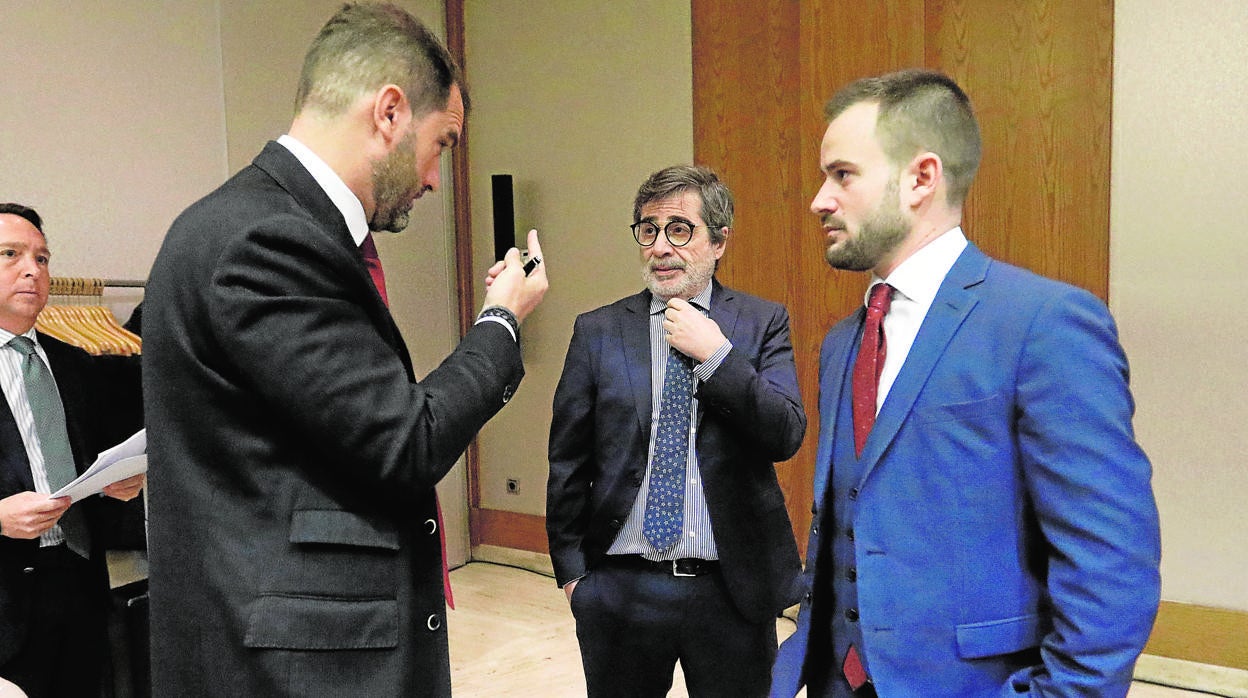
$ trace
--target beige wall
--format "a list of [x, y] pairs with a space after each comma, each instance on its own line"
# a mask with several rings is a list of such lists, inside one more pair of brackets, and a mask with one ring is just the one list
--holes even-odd
[[1163, 0], [1137, 0], [1116, 3], [1111, 228], [1111, 302], [1131, 364], [1138, 437], [1154, 462], [1154, 483], [1162, 519], [1164, 599], [1248, 611], [1248, 508], [1244, 504], [1248, 486], [1248, 322], [1241, 303], [1248, 295], [1248, 198], [1241, 185], [1248, 168], [1248, 62], [1242, 57], [1248, 30], [1248, 3], [1237, 0], [1174, 3]]
[[0, 199], [33, 205], [44, 217], [56, 275], [144, 279], [170, 221], [187, 205], [220, 182], [226, 171], [216, 4], [207, 0], [179, 2], [177, 12], [155, 11], [147, 0], [111, 0], [106, 4], [56, 0], [8, 0], [0, 8]]
[[[638, 251], [628, 229], [635, 190], [653, 170], [692, 159], [692, 80], [689, 4], [667, 0], [588, 3], [576, 0], [466, 0], [466, 62], [475, 110], [469, 119], [473, 234], [476, 268], [483, 268], [494, 256], [490, 174], [507, 172], [514, 177], [518, 242], [529, 228], [538, 227], [552, 286], [542, 306], [522, 327], [526, 377], [511, 404], [482, 431], [480, 479], [481, 507], [537, 515], [545, 514], [546, 450], [552, 399], [576, 315], [641, 290]], [[506, 493], [507, 478], [520, 480], [519, 494]]]

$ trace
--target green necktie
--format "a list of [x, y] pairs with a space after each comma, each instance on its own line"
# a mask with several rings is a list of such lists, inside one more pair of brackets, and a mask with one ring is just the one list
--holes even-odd
[[[49, 486], [53, 492], [72, 481], [77, 475], [66, 426], [64, 409], [52, 375], [36, 351], [35, 343], [26, 336], [15, 336], [8, 344], [25, 356], [22, 369], [29, 405], [34, 417], [36, 430], [44, 460], [44, 467]], [[90, 539], [85, 520], [80, 509], [71, 507], [62, 516], [58, 522], [69, 548], [84, 558], [89, 558]]]

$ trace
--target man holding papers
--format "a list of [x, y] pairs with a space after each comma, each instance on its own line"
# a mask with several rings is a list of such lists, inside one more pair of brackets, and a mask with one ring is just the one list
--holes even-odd
[[[98, 453], [140, 427], [141, 414], [120, 434], [108, 423], [117, 415], [105, 405], [105, 390], [139, 390], [137, 360], [117, 372], [122, 358], [94, 357], [35, 331], [32, 326], [48, 299], [50, 255], [38, 213], [18, 204], [0, 204], [0, 382], [5, 398], [0, 404], [0, 677], [17, 684], [28, 696], [99, 696], [107, 650], [106, 621], [108, 582], [101, 535], [92, 535], [108, 512], [96, 496], [71, 506], [69, 497], [52, 498], [48, 495], [74, 479]], [[133, 500], [145, 483], [142, 474], [106, 486], [102, 493], [117, 500]]]

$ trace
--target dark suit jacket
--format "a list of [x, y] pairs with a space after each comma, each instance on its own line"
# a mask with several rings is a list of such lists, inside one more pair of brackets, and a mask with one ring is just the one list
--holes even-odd
[[[710, 380], [699, 385], [697, 395], [703, 414], [696, 445], [698, 462], [722, 572], [733, 600], [744, 616], [756, 622], [765, 621], [796, 600], [793, 594], [801, 563], [773, 463], [791, 457], [800, 446], [806, 427], [789, 336], [788, 314], [782, 306], [714, 283], [710, 315], [734, 346]], [[650, 292], [644, 291], [578, 317], [554, 400], [549, 452], [550, 470], [547, 495], [547, 529], [557, 582], [562, 585], [591, 571], [611, 546], [639, 492], [647, 464], [652, 409], [649, 313]]]
[[[840, 666], [841, 651], [813, 651], [812, 632], [835, 606], [829, 587], [855, 567], [861, 648], [880, 696], [997, 696], [1031, 692], [1044, 695], [1124, 696], [1130, 684], [1134, 662], [1148, 637], [1159, 599], [1159, 531], [1148, 460], [1134, 440], [1126, 361], [1107, 308], [1090, 293], [993, 260], [969, 245], [948, 274], [883, 405], [860, 458], [860, 473], [848, 481], [838, 478], [837, 420], [849, 361], [861, 334], [862, 310], [829, 331], [821, 353], [821, 424], [814, 488], [817, 509], [812, 523], [805, 580], [814, 595], [802, 603], [797, 631], [782, 645], [774, 673], [773, 696], [794, 696], [805, 666]], [[854, 559], [829, 559], [826, 550], [852, 528]]]
[[443, 364], [417, 383], [404, 342], [377, 292], [341, 215], [304, 167], [282, 146], [270, 142], [253, 163], [176, 219], [154, 264], [144, 301], [144, 388], [148, 409], [150, 479], [152, 672], [155, 695], [443, 695], [449, 693], [449, 668], [434, 488], [483, 424], [508, 400], [523, 374], [518, 345], [503, 326], [486, 322], [471, 329]]
[[[139, 392], [138, 358], [92, 357], [83, 351], [40, 333], [37, 340], [47, 355], [64, 407], [68, 434], [78, 471], [83, 471], [100, 452], [116, 444], [141, 427], [141, 412], [118, 408], [118, 402], [130, 403]], [[13, 656], [21, 646], [26, 635], [32, 577], [24, 571], [33, 566], [39, 539], [21, 540], [0, 536], [0, 666]], [[5, 400], [0, 399], [0, 498], [35, 489], [24, 445], [14, 417]], [[141, 514], [141, 500], [135, 500], [139, 507], [91, 496], [72, 505], [84, 509], [92, 534], [92, 574], [98, 578], [98, 601], [102, 610], [108, 602], [108, 582], [104, 550], [109, 541], [106, 531], [108, 522], [120, 515]]]

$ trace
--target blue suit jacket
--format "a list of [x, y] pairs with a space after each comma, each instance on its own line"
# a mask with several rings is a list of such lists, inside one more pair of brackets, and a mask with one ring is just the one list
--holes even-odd
[[[800, 446], [806, 427], [789, 336], [788, 314], [782, 306], [714, 283], [710, 315], [734, 346], [709, 381], [699, 384], [697, 395], [703, 414], [697, 442], [699, 467], [723, 575], [732, 599], [742, 614], [756, 622], [764, 622], [795, 601], [800, 560], [773, 462], [790, 458]], [[554, 397], [547, 503], [547, 528], [556, 579], [560, 586], [589, 572], [611, 546], [637, 496], [647, 465], [652, 406], [649, 315], [650, 293], [644, 291], [578, 317], [562, 375]]]
[[[862, 330], [862, 311], [833, 327], [820, 352], [821, 427], [814, 485], [815, 507], [804, 580], [815, 592], [803, 601], [796, 633], [780, 648], [772, 695], [793, 696], [801, 684], [803, 666], [839, 666], [841, 657], [809, 655], [813, 617], [836, 607], [826, 576], [855, 566], [863, 654], [880, 696], [989, 696], [1031, 691], [1038, 695], [1125, 696], [1135, 660], [1148, 638], [1159, 600], [1159, 530], [1148, 459], [1134, 441], [1127, 366], [1109, 311], [1090, 293], [993, 260], [969, 245], [945, 278], [864, 448], [855, 502], [829, 486], [837, 416], [847, 364]], [[846, 534], [828, 527], [835, 507], [844, 507], [855, 533], [854, 560], [820, 558], [831, 537]]]

